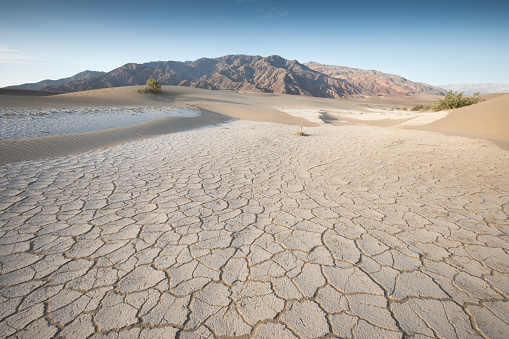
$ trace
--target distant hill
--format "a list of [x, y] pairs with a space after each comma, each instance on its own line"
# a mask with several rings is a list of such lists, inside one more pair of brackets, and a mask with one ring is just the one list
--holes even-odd
[[42, 90], [46, 90], [47, 88], [62, 85], [71, 81], [78, 81], [90, 79], [96, 77], [105, 73], [106, 72], [94, 71], [86, 70], [68, 78], [64, 78], [56, 80], [45, 80], [35, 83], [28, 83], [20, 85], [14, 86], [9, 86], [5, 88], [19, 89]]
[[172, 61], [162, 61], [139, 64], [129, 63], [97, 77], [78, 81], [71, 81], [61, 85], [48, 87], [45, 89], [57, 91], [69, 92], [111, 87], [134, 85], [144, 85], [149, 78], [153, 78], [163, 85], [175, 85], [195, 87], [216, 90], [249, 91], [260, 91], [272, 93], [302, 95], [321, 97], [342, 98], [357, 92], [356, 88], [343, 80], [333, 79], [310, 69], [294, 60], [287, 60], [277, 56], [262, 57], [260, 56], [230, 55], [214, 59], [204, 58], [193, 61], [182, 62]]
[[[69, 78], [57, 80], [43, 87], [15, 87], [22, 88], [41, 89], [64, 92], [71, 92], [103, 88], [136, 85], [144, 85], [149, 78], [153, 78], [163, 85], [173, 85], [194, 87], [215, 90], [251, 91], [333, 98], [343, 98], [358, 94], [365, 95], [394, 94], [404, 95], [415, 94], [446, 94], [443, 89], [424, 84], [413, 82], [396, 75], [339, 66], [331, 66], [314, 63], [302, 64], [295, 60], [288, 60], [276, 55], [267, 57], [244, 55], [229, 55], [217, 58], [203, 58], [193, 61], [157, 61], [140, 64], [128, 63], [107, 73], [96, 72], [87, 76]], [[43, 86], [42, 82], [37, 86]]]
[[509, 93], [509, 84], [485, 83], [481, 83], [477, 84], [460, 84], [442, 85], [438, 86], [448, 91], [451, 90], [459, 92], [464, 92], [465, 95], [472, 95], [475, 93], [480, 92], [480, 94], [497, 93]]
[[405, 95], [410, 94], [426, 94], [445, 95], [446, 91], [441, 88], [422, 83], [413, 82], [398, 75], [390, 74], [374, 70], [364, 70], [356, 68], [351, 68], [342, 66], [326, 65], [313, 62], [309, 62], [304, 64], [310, 68], [336, 79], [341, 79], [345, 80], [356, 87], [365, 95], [374, 95], [385, 94], [396, 95], [401, 94]]

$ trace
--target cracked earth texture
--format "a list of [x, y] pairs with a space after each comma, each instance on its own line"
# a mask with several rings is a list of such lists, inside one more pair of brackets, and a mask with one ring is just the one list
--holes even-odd
[[509, 225], [509, 153], [482, 141], [423, 132], [360, 126], [308, 128], [309, 137], [294, 137], [295, 127], [274, 124], [237, 121], [220, 126], [172, 134], [82, 154], [48, 160], [24, 162], [0, 167], [1, 184], [0, 217], [0, 334], [23, 338], [157, 338], [161, 337], [200, 338], [220, 337], [291, 338], [340, 337], [363, 338], [440, 337], [447, 338], [506, 337], [509, 332]]

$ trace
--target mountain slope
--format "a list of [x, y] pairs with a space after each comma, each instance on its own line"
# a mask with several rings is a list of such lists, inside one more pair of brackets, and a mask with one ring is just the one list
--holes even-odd
[[201, 87], [205, 84], [209, 84], [215, 88], [239, 91], [263, 91], [284, 94], [302, 95], [322, 97], [341, 98], [356, 92], [355, 88], [345, 81], [333, 79], [310, 69], [295, 60], [289, 60], [276, 56], [263, 57], [255, 56], [226, 56], [219, 59], [216, 65], [216, 71], [208, 74], [190, 83], [191, 86]]
[[448, 91], [451, 90], [459, 92], [464, 92], [465, 95], [472, 95], [475, 93], [480, 92], [480, 94], [497, 93], [509, 93], [509, 84], [484, 83], [477, 84], [460, 84], [442, 85], [438, 86]]
[[154, 78], [162, 85], [178, 85], [212, 89], [242, 91], [262, 91], [283, 94], [303, 95], [334, 98], [342, 98], [359, 92], [356, 88], [344, 80], [331, 78], [307, 67], [294, 60], [287, 60], [278, 56], [263, 57], [259, 56], [237, 55], [230, 55], [213, 59], [204, 58], [189, 62], [161, 61], [142, 64], [126, 64], [112, 71], [91, 79], [72, 81], [61, 85], [46, 87], [49, 90], [69, 92], [111, 87], [145, 84], [147, 79]]
[[351, 68], [342, 66], [326, 65], [313, 62], [303, 64], [314, 70], [325, 74], [334, 79], [343, 79], [355, 86], [365, 95], [389, 94], [394, 95], [425, 94], [445, 95], [446, 91], [441, 88], [417, 82], [413, 82], [398, 75], [390, 74], [374, 70], [364, 70], [356, 68]]
[[28, 83], [20, 85], [14, 86], [9, 86], [5, 88], [22, 89], [39, 90], [43, 90], [49, 87], [57, 86], [62, 85], [71, 81], [80, 81], [90, 79], [104, 74], [104, 72], [86, 70], [86, 71], [81, 72], [69, 77], [56, 80], [51, 80], [47, 79], [36, 83]]
[[193, 61], [155, 61], [142, 64], [128, 63], [107, 73], [96, 72], [92, 74], [39, 83], [39, 89], [66, 92], [71, 92], [113, 87], [136, 85], [145, 85], [148, 78], [153, 78], [163, 85], [175, 85], [217, 90], [244, 91], [258, 91], [281, 94], [286, 94], [333, 98], [343, 98], [357, 94], [368, 95], [391, 94], [401, 95], [418, 94], [445, 94], [445, 90], [425, 84], [413, 82], [396, 75], [339, 66], [332, 66], [313, 63], [302, 64], [295, 60], [290, 60], [274, 55], [268, 57], [244, 55], [229, 55], [217, 58], [203, 58]]

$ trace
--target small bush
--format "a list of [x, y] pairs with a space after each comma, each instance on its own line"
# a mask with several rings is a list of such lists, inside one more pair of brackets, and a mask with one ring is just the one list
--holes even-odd
[[303, 126], [300, 126], [300, 130], [295, 133], [296, 136], [308, 136], [308, 134], [303, 131]]
[[138, 90], [139, 93], [145, 93], [148, 91], [153, 92], [151, 93], [157, 94], [161, 92], [161, 86], [156, 79], [150, 79], [148, 80], [147, 81], [147, 86], [139, 89]]
[[479, 102], [484, 101], [484, 99], [480, 97], [480, 93], [479, 92], [470, 97], [463, 97], [463, 92], [458, 93], [458, 92], [450, 90], [443, 99], [439, 99], [437, 103], [429, 107], [433, 110], [438, 111], [448, 109], [452, 109], [459, 108], [475, 104]]
[[421, 104], [420, 104], [418, 105], [417, 105], [411, 108], [411, 111], [419, 111], [428, 109], [428, 106], [425, 106]]
[[390, 110], [393, 111], [405, 111], [409, 110], [405, 107], [393, 106], [395, 107], [391, 107]]
[[437, 103], [427, 106], [420, 104], [413, 107], [410, 111], [419, 111], [428, 110], [439, 111], [449, 109], [453, 109], [468, 106], [486, 100], [480, 97], [480, 93], [476, 93], [470, 97], [463, 97], [463, 92], [460, 93], [450, 90], [443, 99], [439, 99]]
[[160, 92], [161, 90], [161, 86], [158, 82], [158, 81], [154, 79], [150, 79], [147, 81], [147, 85], [152, 92], [156, 94]]

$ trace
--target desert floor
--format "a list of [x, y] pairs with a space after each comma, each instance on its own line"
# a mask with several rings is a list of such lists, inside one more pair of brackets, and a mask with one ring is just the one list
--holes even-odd
[[[509, 152], [504, 148], [509, 128], [494, 130], [508, 118], [499, 114], [506, 107], [508, 95], [496, 97], [467, 110], [464, 119], [459, 110], [443, 115], [384, 112], [378, 104], [284, 96], [215, 92], [185, 88], [166, 87], [160, 96], [137, 94], [133, 88], [108, 89], [64, 95], [35, 97], [0, 95], [0, 109], [12, 110], [150, 106], [201, 110], [201, 116], [165, 117], [135, 125], [99, 131], [0, 140], [0, 335], [27, 338], [211, 338], [215, 337], [296, 338], [338, 337], [355, 338], [506, 338], [509, 330]], [[296, 136], [300, 124], [307, 136]]]

